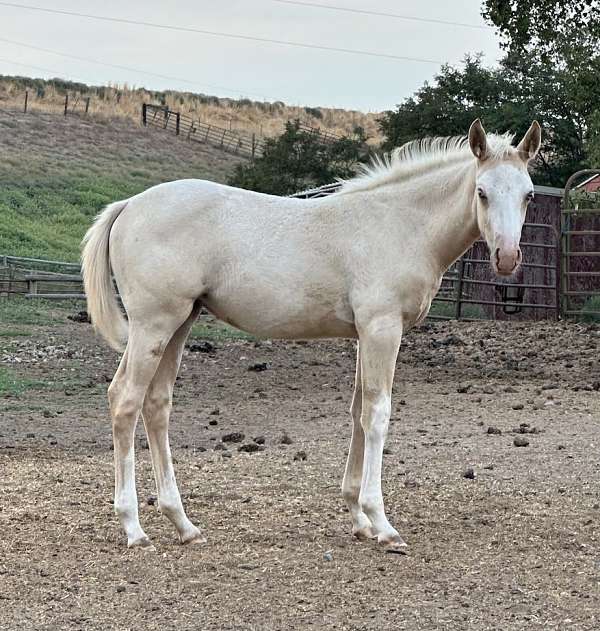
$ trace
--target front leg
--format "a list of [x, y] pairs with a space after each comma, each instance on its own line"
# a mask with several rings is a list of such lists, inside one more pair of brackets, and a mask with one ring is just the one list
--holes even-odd
[[391, 393], [396, 361], [402, 335], [402, 322], [400, 317], [396, 315], [373, 316], [358, 326], [361, 353], [362, 407], [361, 423], [364, 431], [365, 441], [363, 469], [359, 502], [361, 508], [370, 521], [379, 543], [385, 547], [386, 551], [404, 553], [408, 547], [386, 517], [381, 486], [381, 481], [383, 450], [388, 429], [391, 410]]

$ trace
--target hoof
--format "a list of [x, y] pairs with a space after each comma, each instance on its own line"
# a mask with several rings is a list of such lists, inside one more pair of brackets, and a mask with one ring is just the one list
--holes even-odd
[[180, 537], [181, 545], [201, 545], [206, 544], [207, 540], [199, 529], [196, 528], [195, 530], [185, 535]]
[[147, 536], [142, 538], [138, 539], [128, 542], [128, 548], [133, 549], [133, 548], [147, 552], [155, 552], [156, 550], [154, 546], [151, 542]]
[[398, 535], [391, 538], [380, 539], [379, 544], [383, 546], [383, 548], [386, 553], [406, 555], [408, 554], [408, 546], [400, 536]]
[[365, 541], [376, 538], [376, 536], [370, 527], [364, 527], [366, 528], [353, 529], [352, 533], [355, 538], [361, 541]]

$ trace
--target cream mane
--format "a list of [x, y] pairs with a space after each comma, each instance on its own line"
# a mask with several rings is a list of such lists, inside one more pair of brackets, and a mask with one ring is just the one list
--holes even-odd
[[[349, 180], [342, 181], [337, 194], [368, 190], [387, 183], [426, 172], [439, 167], [457, 162], [462, 162], [473, 158], [466, 136], [427, 138], [408, 142], [390, 153], [373, 157], [371, 164], [359, 166], [359, 175]], [[489, 158], [493, 160], [502, 160], [516, 153], [516, 149], [512, 144], [515, 135], [507, 133], [501, 135], [491, 134], [487, 135]]]

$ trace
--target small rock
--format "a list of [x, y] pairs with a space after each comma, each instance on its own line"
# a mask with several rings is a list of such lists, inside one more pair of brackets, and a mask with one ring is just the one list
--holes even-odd
[[156, 504], [157, 498], [156, 496], [149, 496], [147, 499], [147, 505], [152, 506], [153, 506]]
[[463, 476], [464, 478], [473, 480], [476, 478], [476, 474], [473, 468], [469, 467], [464, 471]]
[[253, 364], [248, 367], [248, 371], [259, 372], [266, 371], [268, 368], [268, 364], [265, 362], [258, 362]]
[[126, 588], [124, 587], [126, 586], [120, 585], [118, 587], [117, 585], [116, 591], [117, 593], [121, 593], [125, 592]]
[[559, 444], [557, 447], [558, 450], [564, 450], [566, 449], [565, 445]]
[[284, 432], [279, 441], [280, 444], [288, 445], [293, 443], [293, 439], [286, 433], [288, 432]]
[[220, 409], [218, 408], [214, 408], [209, 414], [209, 415], [214, 416], [220, 415]]
[[215, 352], [215, 348], [213, 344], [207, 341], [201, 341], [196, 343], [191, 344], [188, 348], [190, 352], [213, 353]]
[[26, 438], [32, 439], [30, 438], [35, 438], [35, 434], [31, 432], [30, 432], [26, 434]]
[[487, 434], [494, 435], [501, 435], [502, 433], [501, 429], [493, 426], [489, 426], [487, 429]]
[[521, 403], [516, 403], [511, 406], [513, 410], [522, 410], [524, 409], [524, 405]]
[[389, 455], [393, 454], [393, 451], [388, 447], [384, 447], [382, 453], [385, 455]]
[[218, 421], [216, 419], [212, 419], [209, 421], [209, 425], [214, 426], [218, 425]]
[[265, 437], [266, 436], [261, 435], [254, 438], [253, 439], [254, 442], [259, 445], [264, 445], [266, 440]]
[[237, 448], [239, 452], [252, 453], [254, 453], [258, 451], [261, 451], [261, 446], [255, 443], [246, 443]]
[[519, 436], [515, 437], [513, 442], [514, 446], [519, 447], [525, 447], [529, 445], [529, 441], [526, 437], [522, 436]]
[[457, 393], [461, 393], [461, 394], [469, 392], [472, 386], [469, 384], [464, 384], [466, 385], [461, 385], [458, 387], [457, 388]]
[[298, 451], [294, 456], [293, 460], [296, 461], [304, 461], [307, 459], [307, 455], [305, 451], [301, 450], [302, 451]]
[[222, 441], [224, 442], [239, 443], [243, 441], [245, 437], [244, 433], [238, 432], [231, 432], [233, 433], [226, 434], [222, 436]]
[[223, 451], [227, 450], [227, 446], [222, 443], [218, 443], [214, 446], [214, 450], [217, 451]]
[[323, 559], [328, 562], [333, 561], [333, 554], [331, 550], [327, 551], [323, 554]]

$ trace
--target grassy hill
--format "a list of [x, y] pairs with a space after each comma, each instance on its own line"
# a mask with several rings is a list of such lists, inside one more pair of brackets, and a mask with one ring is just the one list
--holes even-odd
[[63, 116], [38, 112], [20, 113], [0, 108], [0, 254], [78, 261], [80, 240], [95, 214], [107, 203], [130, 196], [161, 182], [192, 177], [224, 182], [239, 159], [214, 148], [184, 141], [159, 130], [140, 128], [126, 118], [105, 119], [98, 117]]
[[107, 118], [121, 117], [128, 118], [139, 124], [142, 102], [166, 105], [201, 122], [221, 127], [244, 134], [255, 134], [260, 137], [275, 137], [283, 132], [286, 121], [298, 119], [307, 124], [341, 135], [350, 135], [356, 126], [361, 126], [365, 131], [371, 144], [381, 144], [382, 138], [377, 121], [379, 114], [333, 108], [292, 106], [281, 102], [265, 102], [246, 99], [233, 99], [188, 92], [170, 91], [153, 91], [125, 86], [93, 86], [56, 79], [48, 80], [6, 76], [0, 75], [0, 108], [22, 109], [26, 88], [29, 93], [29, 108], [33, 110], [61, 113], [64, 107], [65, 93], [69, 93], [69, 107], [81, 110], [86, 97], [90, 97], [90, 114]]

